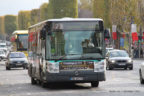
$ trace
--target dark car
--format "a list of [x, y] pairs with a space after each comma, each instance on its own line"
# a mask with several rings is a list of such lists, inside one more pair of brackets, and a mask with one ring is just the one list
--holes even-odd
[[28, 62], [27, 58], [23, 52], [12, 52], [8, 55], [8, 59], [6, 63], [6, 70], [11, 70], [9, 69], [14, 68], [23, 67], [25, 70], [27, 68]]
[[133, 70], [133, 60], [130, 58], [128, 53], [124, 50], [111, 50], [113, 51], [109, 51], [106, 55], [106, 69], [113, 70], [111, 69], [118, 68], [123, 68], [125, 69], [130, 68], [128, 69]]

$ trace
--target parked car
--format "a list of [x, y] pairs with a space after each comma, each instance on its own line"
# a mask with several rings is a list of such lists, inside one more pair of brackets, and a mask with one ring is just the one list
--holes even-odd
[[27, 58], [23, 52], [10, 52], [8, 56], [8, 59], [6, 63], [6, 70], [11, 70], [9, 69], [14, 68], [23, 67], [25, 70], [27, 68], [28, 62]]
[[144, 84], [144, 63], [142, 63], [139, 70], [140, 79], [140, 83], [143, 84]]
[[7, 55], [4, 50], [0, 50], [0, 60], [3, 60], [7, 58]]
[[130, 68], [128, 69], [133, 70], [133, 62], [132, 58], [130, 58], [128, 53], [124, 50], [112, 50], [108, 52], [106, 56], [106, 69], [112, 70], [114, 68], [123, 68], [125, 69]]

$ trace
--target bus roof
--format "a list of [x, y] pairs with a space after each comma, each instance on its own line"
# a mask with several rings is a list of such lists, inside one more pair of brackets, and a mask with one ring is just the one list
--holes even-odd
[[72, 18], [64, 17], [66, 18], [58, 19], [50, 19], [47, 21], [104, 21], [102, 19], [98, 18]]
[[48, 21], [53, 22], [57, 22], [70, 21], [70, 22], [73, 21], [104, 21], [102, 19], [98, 18], [74, 18], [64, 17], [66, 18], [56, 19], [50, 19], [46, 20], [34, 25], [33, 25], [28, 28], [31, 28], [44, 23], [46, 22], [50, 22]]
[[28, 30], [17, 30], [12, 33], [13, 34], [28, 34]]

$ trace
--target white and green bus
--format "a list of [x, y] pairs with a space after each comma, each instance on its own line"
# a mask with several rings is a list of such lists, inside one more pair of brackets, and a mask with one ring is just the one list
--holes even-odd
[[37, 24], [30, 27], [29, 30], [29, 38], [28, 36], [29, 41], [28, 45], [29, 61], [28, 73], [31, 78], [31, 83], [36, 84], [38, 80], [44, 88], [47, 84], [58, 82], [64, 82], [85, 83], [91, 83], [92, 88], [93, 87], [98, 87], [99, 83], [99, 81], [105, 81], [105, 70], [104, 66], [105, 66], [104, 62], [105, 54], [105, 43], [104, 38], [108, 37], [108, 34], [106, 37], [107, 31], [104, 30], [103, 21], [102, 19], [94, 18], [64, 18], [60, 19], [51, 19]]

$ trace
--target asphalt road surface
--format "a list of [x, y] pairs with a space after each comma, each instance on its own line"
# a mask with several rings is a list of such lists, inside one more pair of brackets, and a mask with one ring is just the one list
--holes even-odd
[[5, 68], [4, 61], [0, 62], [0, 96], [144, 96], [144, 85], [141, 85], [139, 81], [139, 75], [138, 71], [141, 63], [144, 62], [144, 60], [134, 60], [134, 70], [126, 70], [120, 69], [110, 70], [106, 71], [106, 81], [102, 82], [100, 82], [100, 84], [98, 88], [92, 88], [90, 84], [91, 83], [73, 84], [56, 84], [52, 86], [47, 88], [43, 88], [39, 85], [31, 85], [30, 80], [30, 78], [27, 73], [27, 70], [23, 70], [23, 68], [13, 69], [9, 71], [6, 71]]

